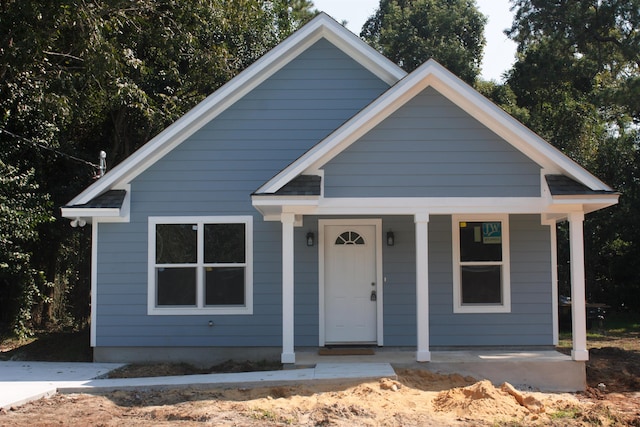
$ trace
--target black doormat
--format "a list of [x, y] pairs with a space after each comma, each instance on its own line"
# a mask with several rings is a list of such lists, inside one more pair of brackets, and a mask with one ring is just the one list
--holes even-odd
[[374, 355], [375, 353], [372, 348], [357, 348], [339, 347], [337, 348], [319, 348], [318, 354], [322, 356], [347, 355]]

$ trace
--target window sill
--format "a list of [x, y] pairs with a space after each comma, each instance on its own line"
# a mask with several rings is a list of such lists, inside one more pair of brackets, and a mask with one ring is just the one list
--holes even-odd
[[482, 305], [466, 306], [456, 305], [453, 310], [454, 314], [475, 313], [487, 314], [496, 313], [510, 313], [511, 309], [510, 305]]
[[253, 313], [252, 307], [241, 306], [243, 307], [234, 306], [232, 307], [207, 307], [203, 308], [189, 307], [149, 307], [147, 311], [147, 315], [252, 315]]

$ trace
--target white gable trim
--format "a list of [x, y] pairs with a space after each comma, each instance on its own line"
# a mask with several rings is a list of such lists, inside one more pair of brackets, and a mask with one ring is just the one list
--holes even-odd
[[429, 60], [386, 92], [375, 101], [261, 187], [256, 193], [272, 194], [298, 175], [308, 171], [320, 168], [427, 87], [432, 87], [542, 167], [548, 173], [565, 174], [593, 190], [612, 190], [608, 186], [490, 101], [435, 61]]
[[320, 14], [215, 92], [204, 100], [126, 159], [94, 184], [90, 186], [68, 203], [70, 205], [84, 204], [109, 189], [120, 189], [202, 127], [275, 73], [320, 39], [325, 38], [389, 85], [394, 84], [407, 74], [402, 69], [369, 46], [362, 40], [324, 13]]

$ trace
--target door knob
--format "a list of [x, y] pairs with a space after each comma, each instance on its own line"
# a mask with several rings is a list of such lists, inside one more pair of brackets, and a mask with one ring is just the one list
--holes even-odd
[[372, 301], [377, 301], [377, 294], [375, 290], [371, 292], [370, 299]]

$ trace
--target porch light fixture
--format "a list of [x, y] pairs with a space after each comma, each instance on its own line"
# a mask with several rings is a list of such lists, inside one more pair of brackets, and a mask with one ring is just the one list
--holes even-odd
[[314, 240], [315, 237], [313, 232], [309, 231], [306, 235], [306, 242], [307, 246], [311, 247], [314, 246]]
[[387, 246], [394, 246], [395, 242], [395, 237], [393, 232], [392, 231], [388, 231], [386, 237]]

